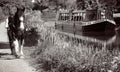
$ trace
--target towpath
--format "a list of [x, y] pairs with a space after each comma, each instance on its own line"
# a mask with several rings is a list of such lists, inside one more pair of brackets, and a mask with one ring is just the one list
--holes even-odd
[[3, 22], [1, 23], [0, 24], [0, 72], [35, 72], [35, 69], [30, 66], [27, 61], [24, 60], [26, 59], [16, 59], [14, 56], [10, 55], [11, 51], [10, 53], [10, 49], [8, 45], [7, 30], [5, 28], [5, 23]]

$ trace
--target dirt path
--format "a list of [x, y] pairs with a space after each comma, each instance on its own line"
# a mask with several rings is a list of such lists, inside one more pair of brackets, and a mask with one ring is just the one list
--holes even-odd
[[7, 33], [7, 31], [5, 27], [5, 22], [1, 22], [3, 23], [0, 23], [0, 42], [8, 42]]
[[[2, 48], [2, 45], [1, 47], [2, 44], [0, 44], [0, 72], [35, 72], [35, 69], [30, 66], [29, 65], [24, 59], [17, 59], [13, 56], [9, 54], [11, 53], [9, 48]], [[6, 31], [4, 22], [3, 21], [0, 25], [0, 43], [4, 43], [8, 43], [7, 33], [6, 32], [8, 31]]]

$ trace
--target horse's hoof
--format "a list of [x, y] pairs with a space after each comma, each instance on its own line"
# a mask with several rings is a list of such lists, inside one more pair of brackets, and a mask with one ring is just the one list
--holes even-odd
[[23, 59], [25, 57], [23, 55], [19, 55], [18, 57], [19, 59]]
[[11, 55], [16, 55], [16, 53], [12, 52]]
[[14, 55], [12, 52], [11, 55]]
[[22, 59], [25, 57], [23, 56], [18, 57], [21, 59]]
[[19, 56], [17, 55], [14, 56], [18, 59], [19, 59]]

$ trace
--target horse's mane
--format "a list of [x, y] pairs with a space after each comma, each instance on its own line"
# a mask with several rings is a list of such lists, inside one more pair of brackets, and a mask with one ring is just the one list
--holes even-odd
[[22, 15], [24, 18], [24, 10], [26, 9], [23, 9], [17, 8], [17, 12], [16, 12], [14, 17], [15, 21], [16, 24], [14, 25], [18, 26], [20, 23], [19, 17], [20, 18]]

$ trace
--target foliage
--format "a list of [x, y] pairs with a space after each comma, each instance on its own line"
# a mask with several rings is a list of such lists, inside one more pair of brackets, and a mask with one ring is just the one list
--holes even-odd
[[85, 1], [83, 0], [76, 0], [77, 8], [81, 10], [85, 9]]
[[59, 7], [70, 9], [70, 8], [79, 9], [83, 9], [81, 10], [86, 9], [90, 9], [103, 8], [108, 7], [112, 8], [116, 7], [117, 2], [119, 2], [119, 0], [108, 0], [110, 1], [106, 0], [38, 0], [39, 3], [44, 5], [51, 6], [51, 5], [54, 6], [58, 7], [61, 6]]
[[117, 1], [115, 0], [108, 0], [110, 1], [106, 0], [98, 0], [101, 5], [103, 6], [110, 7], [114, 7], [116, 5]]
[[44, 6], [53, 6], [57, 8], [61, 7], [62, 8], [69, 8], [75, 5], [74, 2], [75, 4], [75, 0], [37, 0], [37, 4], [38, 3]]
[[4, 20], [5, 18], [5, 17], [2, 11], [2, 8], [0, 6], [0, 16], [1, 14], [0, 18], [0, 22]]
[[3, 11], [4, 14], [7, 15], [8, 15], [12, 12], [16, 12], [16, 9], [14, 8], [28, 8], [32, 7], [32, 3], [28, 0], [0, 0], [0, 6], [2, 7]]
[[23, 4], [22, 0], [0, 0], [0, 3], [2, 7], [6, 6], [10, 7], [8, 6], [11, 5], [21, 7], [24, 3]]
[[31, 1], [29, 0], [2, 0], [0, 1], [0, 5], [1, 7], [3, 3], [4, 4], [6, 5], [7, 2], [7, 6], [8, 8], [10, 4], [11, 6], [11, 4], [16, 6], [16, 4], [19, 8], [21, 5], [26, 7], [27, 8], [34, 8], [32, 7], [36, 6], [36, 4], [39, 6], [46, 7], [53, 6], [57, 9], [61, 8], [68, 9], [72, 9], [70, 8], [75, 9], [83, 9], [81, 10], [86, 9], [95, 9], [109, 7], [110, 8], [114, 8], [119, 7], [119, 0], [108, 0], [110, 1], [106, 0], [36, 0], [36, 3], [31, 3]]
[[92, 9], [103, 8], [107, 7], [108, 8], [114, 8], [116, 5], [117, 1], [115, 0], [108, 0], [110, 1], [106, 0], [78, 0], [76, 1], [79, 6], [79, 2], [80, 3], [83, 5], [79, 7], [83, 7], [84, 8], [85, 6], [85, 9]]

